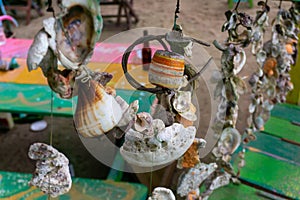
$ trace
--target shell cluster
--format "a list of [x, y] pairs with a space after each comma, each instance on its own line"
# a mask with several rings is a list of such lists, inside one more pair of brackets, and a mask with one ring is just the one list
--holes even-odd
[[[74, 95], [73, 92], [75, 77], [81, 74], [86, 65], [89, 61], [92, 55], [95, 44], [99, 39], [102, 27], [102, 19], [100, 13], [99, 3], [97, 1], [89, 0], [85, 1], [81, 0], [65, 0], [59, 1], [58, 5], [61, 9], [61, 13], [55, 17], [48, 18], [43, 21], [43, 27], [36, 35], [28, 53], [27, 60], [28, 71], [36, 69], [39, 67], [42, 69], [44, 75], [47, 79], [49, 85], [53, 91], [59, 94], [61, 98], [70, 98]], [[65, 68], [61, 71], [58, 67], [58, 61]]]
[[253, 35], [254, 41], [256, 40], [256, 35], [260, 34], [260, 45], [258, 45], [254, 42], [253, 45], [252, 52], [256, 57], [257, 62], [259, 66], [256, 72], [250, 77], [249, 84], [251, 85], [252, 91], [251, 97], [252, 101], [249, 107], [250, 116], [248, 120], [248, 124], [249, 128], [245, 132], [250, 136], [247, 137], [245, 142], [251, 141], [253, 138], [253, 132], [257, 130], [263, 130], [265, 122], [270, 118], [270, 112], [276, 103], [281, 103], [286, 101], [286, 96], [289, 91], [293, 89], [293, 85], [290, 80], [289, 72], [292, 66], [295, 62], [295, 59], [297, 55], [296, 49], [298, 37], [297, 20], [299, 18], [299, 14], [292, 6], [289, 10], [279, 9], [277, 15], [272, 24], [272, 39], [262, 44], [265, 26], [267, 25], [267, 14], [269, 10], [269, 6], [265, 3], [261, 3], [263, 9], [258, 14], [256, 22], [254, 24], [257, 33]]
[[30, 179], [29, 185], [35, 186], [39, 188], [40, 190], [54, 198], [60, 195], [67, 193], [71, 189], [72, 181], [68, 165], [69, 161], [66, 156], [61, 153], [55, 149], [53, 147], [43, 143], [35, 143], [30, 146], [28, 154], [29, 158], [37, 161], [36, 165], [36, 169], [31, 180]]
[[139, 132], [135, 130], [131, 129], [126, 133], [125, 137], [125, 141], [120, 150], [121, 154], [126, 161], [131, 164], [142, 167], [149, 167], [158, 166], [162, 165], [167, 164], [177, 159], [185, 153], [189, 148], [192, 144], [195, 137], [196, 131], [195, 127], [191, 126], [186, 128], [181, 124], [175, 123], [171, 126], [165, 127], [163, 122], [158, 119], [154, 119], [153, 122], [148, 129], [147, 132]]

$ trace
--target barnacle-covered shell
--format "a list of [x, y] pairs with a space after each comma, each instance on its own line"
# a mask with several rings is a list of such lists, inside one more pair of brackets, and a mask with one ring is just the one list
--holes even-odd
[[218, 143], [218, 147], [219, 147], [221, 152], [224, 154], [231, 154], [237, 149], [240, 144], [241, 140], [241, 136], [238, 130], [234, 128], [229, 127], [225, 129], [224, 129], [222, 133]]
[[196, 138], [195, 139], [193, 143], [190, 147], [180, 159], [178, 160], [177, 167], [181, 169], [182, 168], [191, 168], [195, 166], [196, 164], [200, 163], [199, 150], [200, 148], [204, 148], [206, 144], [206, 142], [204, 139]]
[[178, 194], [182, 197], [184, 197], [188, 195], [190, 191], [197, 191], [202, 182], [208, 178], [217, 168], [218, 167], [216, 163], [204, 164], [206, 163], [200, 163], [199, 166], [197, 166], [194, 168], [189, 169], [187, 173], [183, 174], [181, 180], [179, 180], [179, 183], [177, 189], [177, 194]]
[[[177, 159], [184, 154], [194, 141], [195, 136], [196, 132], [196, 128], [191, 126], [186, 128], [182, 125], [177, 123], [172, 124], [174, 125], [164, 128], [155, 138], [155, 135], [148, 136], [142, 133], [135, 131], [131, 129], [126, 133], [125, 137], [125, 141], [123, 145], [120, 150], [121, 154], [126, 161], [131, 164], [142, 167], [150, 167], [162, 165], [166, 164]], [[154, 131], [157, 127], [153, 127]]]
[[78, 133], [85, 137], [93, 137], [101, 135], [107, 132], [116, 126], [119, 122], [122, 116], [122, 110], [120, 106], [114, 98], [114, 97], [110, 95], [105, 92], [105, 88], [100, 84], [93, 80], [90, 81], [90, 83], [81, 83], [79, 79], [78, 101], [74, 117], [75, 125]]
[[152, 193], [151, 197], [148, 198], [148, 200], [176, 200], [175, 196], [171, 190], [167, 188], [162, 187], [158, 187], [154, 189]]
[[63, 0], [59, 5], [63, 12], [62, 16], [57, 19], [56, 26], [56, 31], [57, 51], [58, 57], [64, 67], [74, 69], [78, 68], [79, 66], [87, 63], [93, 52], [94, 46], [99, 39], [102, 27], [102, 19], [100, 13], [100, 9], [98, 1], [90, 0], [82, 1], [84, 0]]
[[59, 152], [51, 146], [43, 143], [35, 143], [30, 146], [28, 154], [29, 157], [34, 160], [37, 160], [35, 172], [32, 178], [28, 184], [38, 187], [42, 191], [47, 194], [48, 194], [53, 198], [66, 193], [71, 189], [72, 182], [71, 175], [69, 169], [69, 160], [63, 154]]

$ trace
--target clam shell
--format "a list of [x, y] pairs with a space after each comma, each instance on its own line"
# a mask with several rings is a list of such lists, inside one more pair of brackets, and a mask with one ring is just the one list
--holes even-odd
[[63, 12], [62, 16], [58, 17], [56, 25], [56, 31], [57, 51], [58, 57], [61, 62], [63, 66], [69, 69], [76, 69], [83, 65], [87, 64], [93, 52], [94, 47], [100, 36], [102, 27], [102, 19], [100, 13], [100, 9], [98, 1], [88, 0], [85, 1], [81, 0], [62, 0], [60, 6]]
[[120, 106], [114, 98], [114, 97], [106, 93], [104, 87], [93, 80], [91, 80], [90, 83], [79, 83], [80, 86], [78, 92], [78, 101], [74, 117], [75, 125], [78, 133], [85, 137], [93, 137], [101, 135], [107, 132], [116, 126], [119, 122], [122, 116], [122, 110]]
[[185, 112], [179, 113], [180, 116], [189, 121], [193, 122], [197, 120], [197, 117], [195, 113], [196, 113], [196, 107], [191, 103], [190, 102], [189, 110]]

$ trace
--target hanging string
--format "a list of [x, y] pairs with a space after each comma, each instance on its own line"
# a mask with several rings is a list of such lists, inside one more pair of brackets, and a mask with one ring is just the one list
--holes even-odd
[[238, 0], [238, 1], [234, 10], [237, 11], [238, 8], [240, 4], [241, 0]]
[[281, 11], [282, 4], [282, 0], [280, 0], [279, 7], [278, 7]]
[[180, 13], [180, 0], [177, 0], [177, 3], [175, 12], [174, 21], [173, 30], [175, 30], [177, 26], [177, 19], [179, 18], [178, 14]]

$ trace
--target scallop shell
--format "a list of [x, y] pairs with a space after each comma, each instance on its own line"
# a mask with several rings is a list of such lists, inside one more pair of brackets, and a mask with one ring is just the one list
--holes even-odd
[[102, 26], [102, 19], [100, 13], [100, 9], [98, 1], [90, 0], [63, 0], [59, 5], [63, 12], [63, 13], [57, 20], [56, 27], [57, 55], [63, 66], [67, 68], [76, 69], [82, 65], [86, 65], [92, 55], [95, 44], [99, 40], [101, 32]]
[[93, 80], [91, 80], [90, 83], [81, 83], [79, 80], [78, 97], [78, 101], [74, 117], [75, 125], [78, 133], [85, 137], [93, 137], [101, 135], [107, 132], [113, 128], [118, 124], [121, 119], [122, 115], [122, 110], [120, 106], [114, 98], [114, 97], [110, 95], [105, 92], [105, 88], [100, 84]]

